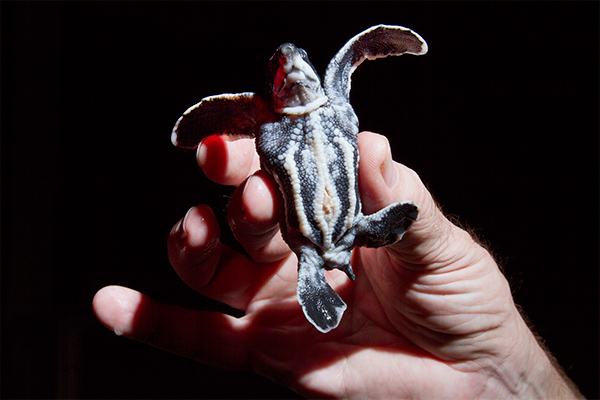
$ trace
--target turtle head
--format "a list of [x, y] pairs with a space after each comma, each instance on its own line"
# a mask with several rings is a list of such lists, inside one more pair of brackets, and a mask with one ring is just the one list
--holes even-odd
[[302, 114], [310, 112], [324, 104], [327, 100], [320, 82], [317, 72], [308, 59], [306, 52], [290, 43], [285, 43], [280, 46], [271, 58], [269, 62], [267, 81], [275, 112], [282, 114]]

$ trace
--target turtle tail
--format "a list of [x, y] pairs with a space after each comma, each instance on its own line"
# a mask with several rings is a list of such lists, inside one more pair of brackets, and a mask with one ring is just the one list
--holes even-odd
[[318, 258], [310, 257], [303, 253], [299, 258], [297, 294], [299, 302], [307, 319], [322, 333], [326, 333], [337, 327], [346, 308], [346, 304], [331, 287], [326, 280], [324, 276], [325, 269], [319, 263]]

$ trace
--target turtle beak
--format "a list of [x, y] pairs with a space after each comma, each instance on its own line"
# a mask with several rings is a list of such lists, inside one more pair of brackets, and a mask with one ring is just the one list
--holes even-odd
[[284, 90], [297, 83], [304, 83], [308, 85], [320, 85], [320, 81], [313, 68], [305, 59], [306, 53], [301, 49], [296, 48], [294, 45], [288, 43], [283, 45], [278, 49], [279, 57], [279, 67], [275, 75], [273, 88], [274, 93], [279, 94]]
[[306, 52], [290, 43], [286, 43], [279, 47], [269, 62], [268, 77], [269, 89], [273, 104], [273, 108], [276, 113], [299, 114], [309, 112], [323, 105], [327, 100], [317, 74], [307, 57]]

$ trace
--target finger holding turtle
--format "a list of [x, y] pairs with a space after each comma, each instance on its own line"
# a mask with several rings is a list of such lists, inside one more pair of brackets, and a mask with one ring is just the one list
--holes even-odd
[[271, 177], [263, 171], [259, 171], [250, 177], [234, 192], [228, 203], [226, 212], [229, 225], [238, 242], [242, 245], [251, 259], [259, 263], [266, 263], [278, 261], [288, 256], [292, 252], [282, 236], [279, 225], [280, 218], [283, 211], [277, 186]]
[[237, 187], [260, 168], [258, 156], [255, 151], [254, 139], [246, 138], [241, 138], [234, 140], [226, 136], [217, 135], [213, 135], [205, 138], [198, 147], [196, 154], [197, 163], [209, 179], [218, 184]]

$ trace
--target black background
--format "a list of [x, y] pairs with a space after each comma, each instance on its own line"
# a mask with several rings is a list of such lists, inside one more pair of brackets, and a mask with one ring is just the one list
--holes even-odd
[[372, 25], [383, 23], [408, 26], [426, 38], [431, 52], [423, 57], [406, 56], [364, 63], [353, 76], [352, 100], [363, 129], [385, 134], [391, 141], [395, 158], [416, 170], [448, 213], [475, 229], [492, 247], [514, 289], [516, 301], [523, 307], [548, 345], [586, 396], [598, 399], [598, 282], [598, 138], [598, 3], [373, 3], [2, 3], [2, 397], [135, 397], [264, 398], [291, 397], [296, 395], [250, 372], [232, 372], [205, 366], [114, 335], [95, 320], [90, 305], [94, 293], [106, 284], [120, 284], [135, 288], [164, 301], [200, 308], [214, 306], [181, 283], [166, 258], [166, 237], [171, 227], [193, 204], [212, 203], [220, 214], [232, 190], [209, 183], [195, 164], [194, 154], [170, 146], [170, 128], [185, 109], [207, 95], [260, 89], [268, 57], [280, 43], [290, 41], [304, 48], [321, 74], [334, 53], [352, 36]]

